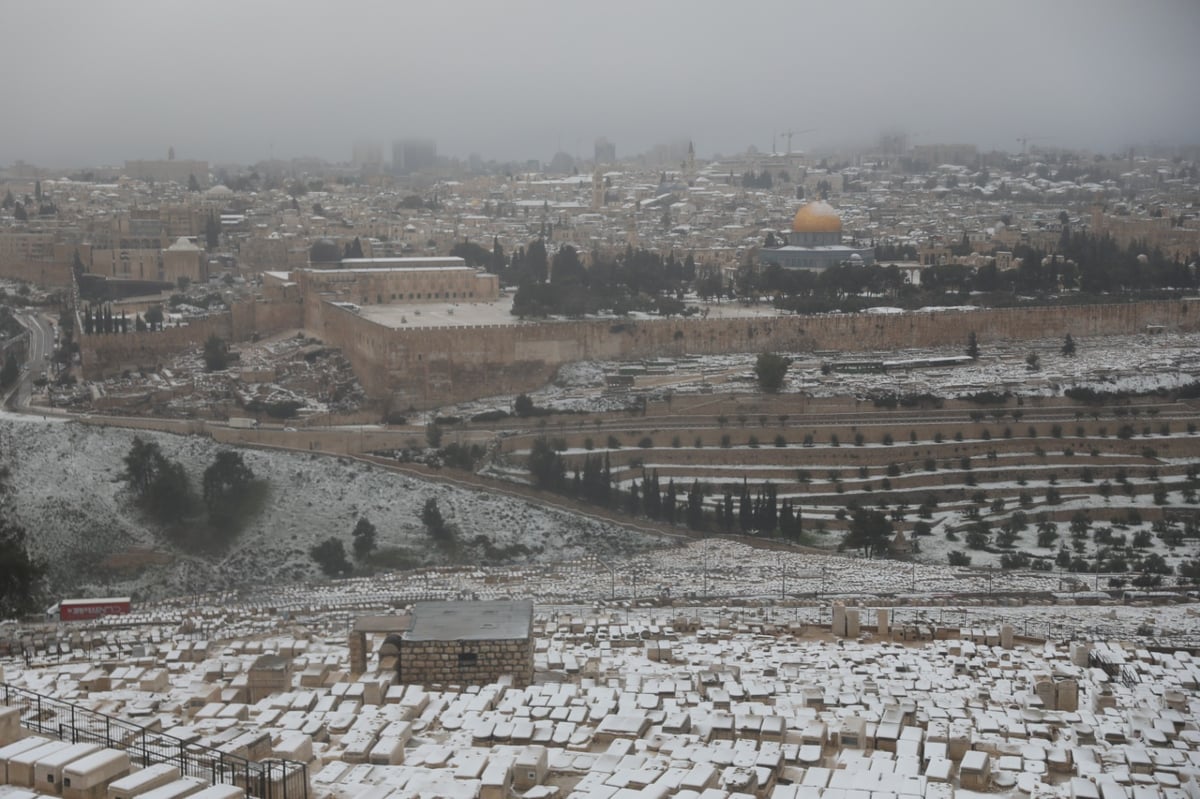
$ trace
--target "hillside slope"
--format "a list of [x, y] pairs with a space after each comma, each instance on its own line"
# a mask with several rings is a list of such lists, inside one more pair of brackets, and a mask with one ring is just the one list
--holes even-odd
[[[134, 432], [4, 414], [0, 418], [0, 464], [9, 469], [7, 504], [14, 518], [28, 530], [33, 551], [48, 562], [51, 588], [55, 595], [126, 594], [148, 597], [320, 578], [320, 573], [308, 552], [313, 545], [331, 536], [339, 537], [350, 553], [351, 532], [360, 516], [366, 516], [378, 528], [379, 548], [400, 548], [410, 560], [430, 566], [447, 561], [447, 556], [435, 547], [419, 517], [426, 500], [435, 496], [443, 516], [458, 529], [459, 541], [470, 542], [483, 535], [497, 550], [520, 544], [530, 551], [519, 560], [561, 560], [588, 553], [612, 554], [661, 545], [660, 541], [617, 527], [505, 497], [419, 480], [353, 461], [325, 456], [242, 450], [245, 463], [270, 486], [265, 504], [226, 552], [211, 556], [189, 555], [166, 543], [157, 528], [135, 505], [121, 475]], [[221, 448], [209, 439], [140, 433], [186, 467], [193, 489], [199, 493], [201, 475]], [[468, 560], [480, 558], [477, 548]]]

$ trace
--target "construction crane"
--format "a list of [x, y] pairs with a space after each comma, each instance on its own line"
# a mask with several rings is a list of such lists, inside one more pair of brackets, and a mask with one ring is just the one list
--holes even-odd
[[804, 130], [791, 130], [783, 131], [782, 134], [787, 137], [787, 154], [790, 155], [792, 151], [792, 147], [791, 145], [793, 136], [813, 132], [818, 129], [806, 129]]

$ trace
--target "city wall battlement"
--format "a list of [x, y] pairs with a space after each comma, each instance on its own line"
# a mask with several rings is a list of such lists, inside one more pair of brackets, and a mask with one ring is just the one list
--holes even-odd
[[85, 379], [101, 379], [119, 374], [126, 369], [155, 368], [172, 356], [185, 350], [202, 347], [210, 336], [215, 335], [228, 342], [245, 341], [257, 333], [266, 334], [303, 326], [302, 306], [295, 302], [273, 302], [251, 301], [236, 304], [228, 311], [189, 321], [186, 326], [166, 327], [159, 331], [150, 331], [107, 334], [102, 333], [84, 334], [80, 326], [78, 335], [83, 373]]
[[0, 277], [8, 278], [51, 288], [65, 288], [71, 286], [73, 274], [71, 264], [52, 261], [29, 260], [27, 261], [6, 261], [0, 264]]
[[546, 384], [561, 365], [582, 360], [611, 360], [771, 351], [784, 353], [847, 352], [923, 347], [964, 346], [970, 333], [975, 332], [981, 347], [995, 341], [1130, 334], [1151, 330], [1194, 331], [1200, 328], [1200, 301], [1178, 300], [1082, 306], [929, 311], [898, 314], [844, 314], [635, 320], [601, 319], [439, 327], [389, 327], [310, 294], [304, 301], [237, 303], [231, 311], [158, 332], [80, 335], [85, 378], [93, 379], [114, 375], [126, 368], [157, 365], [172, 353], [200, 346], [212, 334], [233, 342], [300, 326], [345, 353], [369, 396], [398, 408], [427, 408], [494, 395], [528, 392]]
[[1196, 330], [1200, 324], [1200, 303], [1177, 300], [1089, 306], [962, 310], [896, 314], [845, 314], [712, 319], [586, 320], [481, 327], [392, 328], [361, 317], [346, 309], [310, 301], [306, 308], [306, 326], [330, 345], [343, 348], [371, 397], [390, 398], [393, 407], [425, 408], [492, 395], [530, 391], [548, 382], [561, 365], [580, 360], [609, 360], [769, 351], [788, 353], [873, 350], [964, 345], [972, 331], [983, 346], [992, 341], [1130, 334], [1158, 328], [1176, 331]]

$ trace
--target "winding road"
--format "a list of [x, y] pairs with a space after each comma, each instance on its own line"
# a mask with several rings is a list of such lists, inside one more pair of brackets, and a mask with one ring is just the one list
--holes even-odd
[[28, 331], [29, 337], [28, 357], [22, 368], [21, 376], [16, 387], [11, 393], [8, 400], [9, 406], [17, 410], [27, 408], [31, 399], [34, 382], [43, 377], [49, 377], [50, 361], [55, 345], [55, 331], [53, 325], [49, 322], [37, 311], [22, 310], [14, 312], [14, 317]]

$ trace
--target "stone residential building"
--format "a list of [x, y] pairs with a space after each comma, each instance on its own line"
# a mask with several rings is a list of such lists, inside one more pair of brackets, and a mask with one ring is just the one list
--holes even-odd
[[202, 282], [208, 279], [208, 265], [206, 255], [203, 249], [185, 237], [180, 237], [162, 253], [162, 269], [161, 280], [176, 284], [182, 276], [193, 282]]

